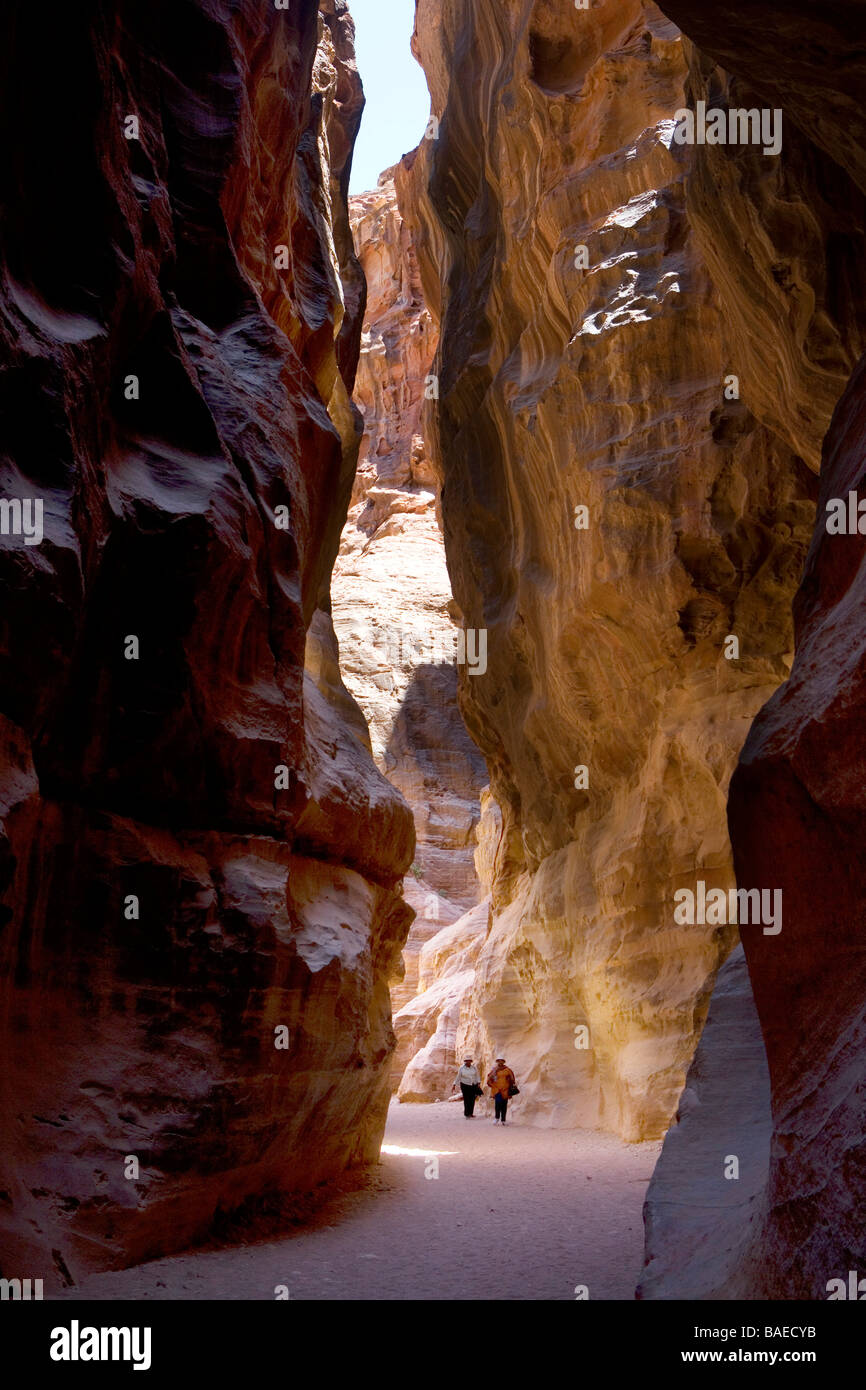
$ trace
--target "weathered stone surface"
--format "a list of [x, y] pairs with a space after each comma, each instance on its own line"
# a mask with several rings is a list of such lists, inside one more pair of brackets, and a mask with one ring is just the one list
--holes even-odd
[[477, 876], [486, 893], [492, 893], [496, 872], [496, 862], [502, 837], [502, 814], [488, 786], [482, 789], [480, 800], [481, 814], [476, 830], [476, 846], [474, 859]]
[[797, 653], [790, 680], [761, 712], [752, 729], [731, 788], [730, 823], [739, 880], [782, 890], [786, 923], [778, 939], [752, 929], [743, 935], [772, 1078], [774, 1127], [766, 1225], [760, 1236], [765, 1258], [757, 1288], [767, 1297], [826, 1298], [827, 1282], [863, 1268], [866, 1250], [862, 1212], [866, 1196], [866, 1121], [862, 1099], [866, 1082], [866, 975], [863, 957], [864, 916], [861, 883], [866, 823], [862, 770], [866, 761], [863, 604], [866, 585], [863, 537], [826, 534], [826, 501], [855, 491], [866, 497], [866, 359], [858, 367], [837, 410], [826, 441], [819, 502], [819, 522], [795, 606]]
[[[394, 185], [387, 170], [376, 189], [350, 199], [351, 226], [369, 289], [355, 395], [364, 417], [364, 432], [350, 510], [332, 580], [332, 608], [343, 676], [367, 719], [373, 755], [381, 771], [402, 793], [413, 811], [417, 840], [415, 861], [404, 883], [405, 898], [417, 913], [403, 952], [404, 975], [391, 989], [395, 1015], [418, 993], [418, 957], [426, 942], [477, 902], [481, 891], [474, 865], [475, 829], [480, 815], [479, 792], [488, 777], [483, 760], [468, 736], [457, 706], [456, 623], [439, 517], [438, 486], [420, 431], [420, 417], [436, 345], [436, 330], [424, 302], [414, 250], [397, 207]], [[404, 1026], [391, 1066], [395, 1090], [411, 1053]]]
[[[675, 925], [673, 894], [699, 880], [726, 887], [734, 882], [725, 813], [728, 779], [755, 712], [788, 672], [792, 642], [790, 602], [813, 522], [815, 486], [802, 459], [723, 392], [732, 365], [718, 302], [687, 220], [685, 191], [692, 151], [671, 145], [674, 113], [684, 105], [688, 66], [677, 29], [650, 3], [604, 0], [585, 11], [543, 0], [473, 7], [456, 0], [418, 0], [414, 47], [428, 77], [440, 134], [395, 170], [400, 207], [418, 249], [425, 298], [439, 324], [440, 402], [427, 407], [423, 428], [441, 477], [444, 535], [454, 593], [467, 627], [488, 631], [487, 673], [461, 676], [460, 700], [467, 727], [484, 754], [502, 820], [493, 887], [493, 922], [476, 965], [467, 1035], [480, 1055], [504, 1052], [520, 1074], [525, 1115], [543, 1123], [601, 1124], [634, 1139], [663, 1134], [675, 1109], [718, 965], [736, 938], [732, 927]], [[725, 659], [725, 638], [739, 637], [739, 660]], [[574, 1047], [579, 1026], [589, 1027], [590, 1049]], [[575, 529], [577, 506], [588, 508], [588, 529]], [[588, 787], [577, 786], [576, 767], [588, 768]]]
[[[817, 472], [820, 466], [821, 448], [834, 408], [864, 347], [863, 300], [866, 289], [866, 199], [845, 171], [814, 145], [795, 122], [796, 107], [786, 100], [782, 108], [782, 156], [765, 158], [760, 147], [704, 144], [695, 147], [687, 194], [688, 222], [714, 280], [722, 310], [730, 371], [737, 374], [743, 400], [753, 414]], [[708, 109], [761, 108], [769, 100], [690, 47], [689, 106], [704, 100]]]
[[[426, 942], [451, 923], [458, 920], [462, 915], [459, 907], [449, 899], [443, 898], [422, 881], [411, 875], [404, 880], [404, 894], [406, 902], [417, 913], [411, 927], [402, 953], [403, 977], [391, 985], [392, 1010], [394, 1014], [418, 992], [419, 955]], [[401, 1077], [397, 1073], [395, 1087]]]
[[647, 1194], [644, 1211], [647, 1261], [637, 1297], [670, 1299], [735, 1298], [747, 1294], [752, 1276], [752, 1264], [763, 1219], [771, 1137], [770, 1086], [765, 1049], [742, 946], [738, 946], [721, 968], [713, 991], [707, 1020], [681, 1095], [675, 1125], [669, 1130]]
[[401, 1101], [419, 1102], [447, 1099], [462, 1055], [466, 1046], [472, 1052], [466, 1029], [478, 955], [487, 933], [489, 918], [489, 899], [484, 899], [456, 922], [441, 929], [422, 946], [419, 958], [418, 993], [394, 1014], [394, 1028], [397, 1039], [394, 1069], [402, 1071], [397, 1095]]
[[[795, 605], [796, 653], [790, 678], [756, 718], [731, 785], [729, 820], [738, 883], [782, 891], [785, 921], [778, 937], [744, 926], [742, 936], [769, 1066], [773, 1120], [768, 1179], [759, 1213], [729, 1234], [743, 1252], [736, 1273], [711, 1261], [703, 1274], [690, 1261], [697, 1243], [715, 1242], [716, 1216], [711, 1203], [704, 1217], [672, 1199], [649, 1237], [650, 1270], [645, 1296], [676, 1297], [684, 1261], [704, 1295], [810, 1299], [827, 1297], [828, 1282], [866, 1267], [862, 1212], [866, 1189], [866, 1136], [862, 1105], [866, 1011], [861, 891], [863, 724], [862, 537], [826, 534], [827, 501], [865, 487], [866, 364], [859, 362], [824, 438], [817, 525]], [[785, 438], [799, 438], [809, 462], [839, 388], [863, 342], [864, 143], [859, 93], [864, 77], [862, 12], [850, 5], [721, 4], [709, 15], [695, 0], [666, 0], [665, 8], [711, 56], [693, 55], [693, 97], [728, 89], [744, 104], [742, 84], [713, 70], [713, 58], [750, 83], [751, 105], [783, 107], [786, 143], [772, 174], [741, 150], [701, 152], [693, 198], [702, 235], [716, 238], [714, 271], [736, 356], [749, 364], [744, 392], [765, 421]], [[724, 1116], [732, 1153], [752, 1144], [750, 1114], [738, 1119], [716, 1087], [661, 1161], [652, 1188], [671, 1197], [674, 1172], [695, 1161]], [[737, 1094], [748, 1080], [749, 1067], [732, 1063], [728, 1089]]]
[[[355, 395], [365, 422], [352, 503], [333, 576], [332, 604], [344, 678], [366, 716], [376, 763], [412, 807], [418, 837], [414, 873], [427, 890], [457, 905], [455, 916], [478, 901], [479, 889], [473, 863], [479, 792], [487, 779], [483, 760], [466, 733], [457, 707], [454, 608], [438, 516], [438, 488], [420, 431], [420, 414], [437, 338], [420, 286], [416, 258], [397, 206], [394, 186], [386, 170], [377, 189], [351, 199], [351, 227], [369, 290]], [[448, 909], [432, 901], [423, 915], [436, 919]]]
[[[863, 1204], [866, 1199], [866, 1136], [862, 1100], [866, 1046], [866, 978], [862, 964], [863, 912], [857, 883], [863, 861], [863, 703], [863, 625], [859, 618], [865, 586], [863, 538], [825, 534], [826, 500], [856, 490], [866, 496], [866, 360], [862, 361], [837, 409], [825, 446], [816, 532], [795, 606], [797, 649], [791, 677], [756, 718], [731, 785], [729, 813], [738, 882], [781, 891], [785, 917], [780, 935], [766, 936], [759, 925], [741, 928], [772, 1082], [772, 1126], [767, 1104], [758, 1104], [753, 1084], [760, 1059], [752, 1037], [750, 993], [737, 1000], [744, 1047], [735, 1051], [723, 1029], [709, 1027], [717, 1007], [730, 1015], [733, 1000], [719, 999], [720, 975], [695, 1064], [702, 1080], [701, 1106], [667, 1139], [650, 1188], [647, 1215], [647, 1268], [640, 1292], [643, 1297], [826, 1298], [828, 1283], [864, 1266]], [[705, 1174], [723, 1144], [728, 1152], [750, 1155], [749, 1200], [719, 1213]], [[759, 1192], [757, 1164], [765, 1170]]]
[[723, 0], [711, 9], [700, 0], [664, 0], [663, 9], [704, 53], [712, 56], [721, 67], [749, 82], [765, 104], [783, 108], [788, 127], [795, 125], [836, 165], [846, 169], [860, 189], [866, 192], [866, 119], [861, 98], [866, 74], [863, 17], [859, 0], [830, 0], [818, 6], [807, 0]]
[[[156, 4], [61, 8], [52, 18], [17, 2], [3, 11], [3, 276], [0, 291], [1, 495], [45, 499], [42, 545], [2, 537], [0, 836], [3, 1056], [0, 1126], [5, 1136], [0, 1252], [3, 1275], [42, 1277], [51, 1292], [87, 1267], [120, 1265], [178, 1248], [210, 1231], [218, 1215], [252, 1201], [274, 1203], [378, 1152], [388, 1095], [391, 1031], [388, 992], [411, 915], [398, 890], [414, 848], [410, 813], [363, 749], [362, 720], [339, 681], [327, 611], [328, 580], [352, 487], [359, 432], [349, 399], [361, 330], [363, 280], [351, 249], [345, 200], [349, 157], [362, 103], [344, 0], [300, 0], [287, 12], [259, 2]], [[128, 113], [140, 121], [139, 139], [123, 134]], [[289, 1049], [274, 1047], [279, 1024], [289, 1027]], [[139, 1178], [124, 1176], [128, 1155], [139, 1159]], [[139, 639], [138, 660], [126, 660], [130, 635]]]
[[[406, 970], [403, 981], [391, 989], [397, 1045], [392, 1065], [392, 1083], [401, 1100], [424, 1101], [447, 1099], [457, 1066], [468, 1049], [482, 1064], [486, 1040], [478, 1025], [472, 999], [478, 955], [490, 921], [490, 894], [493, 884], [495, 856], [501, 834], [501, 815], [488, 787], [480, 795], [481, 816], [475, 828], [476, 844], [474, 859], [478, 883], [485, 896], [479, 906], [458, 917], [450, 900], [433, 897], [410, 877], [405, 881], [406, 899], [418, 911], [402, 954]], [[438, 920], [428, 920], [432, 909]]]

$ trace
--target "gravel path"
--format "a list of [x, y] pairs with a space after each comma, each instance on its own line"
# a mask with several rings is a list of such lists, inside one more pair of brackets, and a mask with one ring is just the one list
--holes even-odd
[[276, 1285], [286, 1285], [291, 1299], [460, 1300], [468, 1299], [571, 1300], [577, 1285], [587, 1285], [590, 1299], [632, 1299], [642, 1260], [642, 1203], [660, 1144], [625, 1145], [611, 1136], [581, 1131], [546, 1130], [521, 1125], [518, 1100], [506, 1126], [495, 1125], [486, 1113], [465, 1120], [461, 1104], [403, 1105], [391, 1102], [381, 1164], [360, 1190], [345, 1192], [327, 1205], [310, 1228], [281, 1239], [161, 1260], [126, 1271], [93, 1276], [68, 1296], [86, 1298], [274, 1299]]

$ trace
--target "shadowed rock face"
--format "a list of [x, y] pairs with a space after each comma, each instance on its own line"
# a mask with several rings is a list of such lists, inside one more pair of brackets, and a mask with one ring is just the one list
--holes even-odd
[[[814, 517], [814, 483], [799, 452], [758, 423], [742, 401], [725, 397], [725, 378], [735, 374], [713, 285], [688, 223], [685, 190], [692, 152], [671, 144], [674, 114], [684, 103], [688, 70], [681, 37], [652, 3], [603, 1], [586, 11], [544, 0], [469, 6], [458, 0], [418, 0], [414, 45], [428, 78], [440, 130], [396, 171], [399, 202], [417, 245], [425, 296], [440, 325], [440, 401], [424, 426], [441, 477], [445, 541], [454, 593], [468, 627], [488, 631], [487, 673], [461, 676], [460, 696], [467, 727], [484, 754], [503, 821], [494, 869], [493, 922], [474, 967], [471, 1018], [460, 1021], [476, 1055], [506, 1055], [519, 1072], [526, 1111], [540, 1122], [602, 1124], [634, 1139], [663, 1134], [677, 1103], [716, 969], [736, 936], [731, 927], [675, 924], [674, 893], [699, 881], [726, 888], [734, 882], [725, 813], [728, 780], [754, 714], [787, 673], [792, 643], [790, 604]], [[739, 660], [723, 655], [728, 634], [739, 637]], [[574, 1047], [579, 1025], [589, 1028], [590, 1048]], [[587, 529], [576, 529], [576, 507], [586, 507]]]
[[818, 6], [806, 0], [724, 0], [710, 8], [700, 0], [665, 0], [663, 10], [704, 53], [714, 59], [722, 68], [748, 82], [766, 103], [783, 108], [787, 122], [798, 127], [834, 164], [843, 167], [862, 191], [866, 192], [866, 121], [861, 100], [866, 71], [862, 9], [858, 0], [830, 0]]
[[[750, 84], [751, 104], [783, 107], [786, 142], [774, 173], [736, 149], [701, 152], [694, 196], [704, 233], [715, 230], [719, 287], [731, 341], [748, 368], [743, 393], [779, 435], [824, 443], [817, 525], [795, 605], [796, 653], [789, 679], [757, 716], [730, 787], [729, 820], [738, 883], [782, 891], [785, 923], [778, 937], [744, 926], [742, 937], [772, 1085], [772, 1119], [767, 1188], [723, 1249], [714, 1242], [718, 1215], [708, 1191], [703, 1216], [672, 1200], [676, 1163], [700, 1179], [706, 1133], [724, 1134], [728, 1152], [750, 1151], [756, 1127], [731, 1111], [725, 1094], [752, 1085], [754, 1058], [730, 1067], [725, 1089], [709, 1086], [677, 1145], [665, 1150], [649, 1192], [648, 1268], [644, 1296], [677, 1297], [683, 1267], [702, 1240], [716, 1250], [711, 1279], [701, 1275], [704, 1296], [826, 1299], [829, 1281], [864, 1269], [863, 1205], [866, 1198], [866, 1129], [864, 1125], [866, 986], [862, 881], [864, 828], [863, 536], [827, 534], [827, 502], [865, 489], [866, 363], [858, 364], [830, 421], [827, 412], [863, 343], [864, 130], [862, 111], [865, 30], [861, 6], [726, 3], [707, 8], [687, 0], [666, 0], [665, 9], [709, 55], [693, 54], [693, 96], [724, 90], [743, 92], [743, 85], [712, 68], [715, 59]], [[768, 253], [784, 273], [773, 287], [766, 274]], [[767, 189], [790, 196], [787, 210]], [[741, 998], [746, 1025], [752, 1002]], [[719, 1034], [706, 1039], [708, 1055]]]
[[771, 939], [752, 929], [743, 935], [772, 1081], [773, 1124], [767, 1222], [760, 1233], [753, 1287], [771, 1297], [824, 1298], [828, 1281], [863, 1267], [866, 1254], [863, 1213], [866, 1202], [866, 964], [863, 947], [866, 917], [862, 884], [866, 869], [866, 806], [862, 776], [866, 760], [866, 609], [866, 562], [863, 536], [829, 535], [824, 528], [827, 501], [856, 492], [866, 497], [866, 358], [859, 365], [836, 412], [824, 448], [818, 525], [795, 606], [797, 654], [789, 681], [760, 714], [750, 734], [731, 788], [729, 814], [738, 880], [782, 890], [785, 916], [782, 935]]
[[[3, 1275], [44, 1277], [50, 1290], [88, 1267], [118, 1266], [181, 1247], [210, 1230], [216, 1213], [300, 1191], [379, 1151], [392, 1045], [388, 991], [411, 915], [398, 890], [413, 850], [412, 816], [363, 748], [362, 718], [339, 680], [327, 609], [328, 582], [350, 494], [360, 430], [350, 400], [363, 314], [363, 278], [351, 251], [346, 202], [348, 164], [362, 103], [344, 0], [298, 1], [286, 12], [253, 0], [222, 6], [190, 2], [61, 7], [49, 25], [32, 5], [13, 3], [3, 11], [2, 280], [0, 287], [0, 495], [45, 501], [42, 544], [4, 534], [0, 551], [0, 854], [4, 1161], [0, 1258]], [[275, 1047], [280, 1024], [289, 1028], [287, 1049]]]
[[673, 1299], [736, 1298], [750, 1278], [754, 1237], [763, 1221], [771, 1133], [770, 1086], [763, 1038], [753, 999], [742, 945], [733, 951], [717, 975], [706, 1023], [679, 1102], [676, 1121], [668, 1133], [647, 1194], [644, 1212], [646, 1231], [646, 1265], [636, 1297]]
[[782, 153], [770, 158], [752, 145], [695, 145], [686, 201], [689, 222], [718, 291], [731, 370], [738, 374], [743, 399], [755, 416], [818, 472], [822, 445], [834, 408], [864, 347], [863, 301], [866, 290], [866, 199], [849, 174], [816, 145], [797, 95], [784, 89], [760, 91], [717, 67], [713, 60], [689, 45], [688, 106], [703, 100], [708, 109], [760, 109], [772, 100], [781, 104]]

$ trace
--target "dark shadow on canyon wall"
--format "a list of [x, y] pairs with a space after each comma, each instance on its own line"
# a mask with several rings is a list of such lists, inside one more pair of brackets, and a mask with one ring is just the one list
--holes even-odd
[[[866, 80], [866, 21], [861, 5], [731, 0], [708, 7], [695, 0], [663, 0], [663, 8], [698, 45], [691, 59], [691, 102], [778, 108], [784, 112], [784, 146], [778, 162], [736, 148], [704, 147], [688, 197], [699, 237], [714, 245], [711, 266], [743, 374], [743, 395], [752, 410], [821, 472], [816, 526], [794, 608], [796, 653], [790, 678], [756, 717], [730, 788], [729, 821], [738, 884], [782, 891], [785, 923], [777, 936], [751, 924], [741, 929], [749, 977], [720, 979], [709, 1018], [739, 1009], [742, 1042], [757, 1011], [772, 1088], [761, 1122], [731, 1106], [731, 1095], [753, 1094], [763, 1060], [758, 1048], [729, 1049], [728, 1066], [717, 1065], [726, 1045], [724, 1028], [706, 1029], [691, 1076], [700, 1092], [700, 1106], [681, 1110], [680, 1134], [671, 1134], [650, 1189], [644, 1296], [677, 1297], [676, 1288], [700, 1290], [700, 1296], [826, 1299], [834, 1281], [866, 1268], [866, 902], [862, 887], [866, 873], [866, 680], [864, 676], [866, 548], [862, 535], [828, 533], [828, 503], [866, 489], [866, 359], [861, 359], [866, 321], [864, 266], [866, 135], [861, 96]], [[723, 1212], [722, 1150], [753, 1162], [765, 1126], [769, 1136], [768, 1177], [732, 1223]], [[702, 1174], [703, 1210], [690, 1209], [696, 1174]], [[689, 1179], [674, 1198], [678, 1174]]]
[[5, 534], [0, 547], [0, 703], [0, 1019], [2, 1023], [0, 1261], [4, 1277], [42, 1277], [50, 1294], [88, 1270], [128, 1264], [202, 1240], [238, 1206], [279, 1205], [380, 1150], [393, 1042], [388, 989], [412, 915], [398, 891], [415, 845], [410, 813], [355, 736], [338, 676], [321, 660], [305, 674], [307, 635], [326, 593], [352, 486], [360, 427], [350, 402], [364, 307], [363, 277], [352, 250], [346, 201], [351, 151], [363, 103], [345, 0], [297, 0], [288, 11], [251, 0], [220, 8], [199, 0], [64, 5], [48, 14], [13, 0], [0, 17], [0, 256], [0, 492], [45, 502], [42, 544]]

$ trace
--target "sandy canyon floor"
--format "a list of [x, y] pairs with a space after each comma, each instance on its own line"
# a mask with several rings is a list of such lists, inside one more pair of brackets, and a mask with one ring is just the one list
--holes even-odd
[[587, 1285], [590, 1299], [631, 1299], [642, 1267], [642, 1200], [661, 1144], [625, 1145], [612, 1136], [583, 1131], [543, 1130], [522, 1124], [518, 1099], [506, 1126], [494, 1125], [485, 1099], [472, 1121], [464, 1118], [461, 1104], [391, 1105], [380, 1165], [359, 1188], [335, 1196], [308, 1227], [286, 1237], [155, 1261], [132, 1269], [90, 1277], [66, 1297], [109, 1299], [274, 1299], [276, 1285], [287, 1286], [290, 1299], [311, 1300], [488, 1300], [572, 1300], [577, 1285]]

